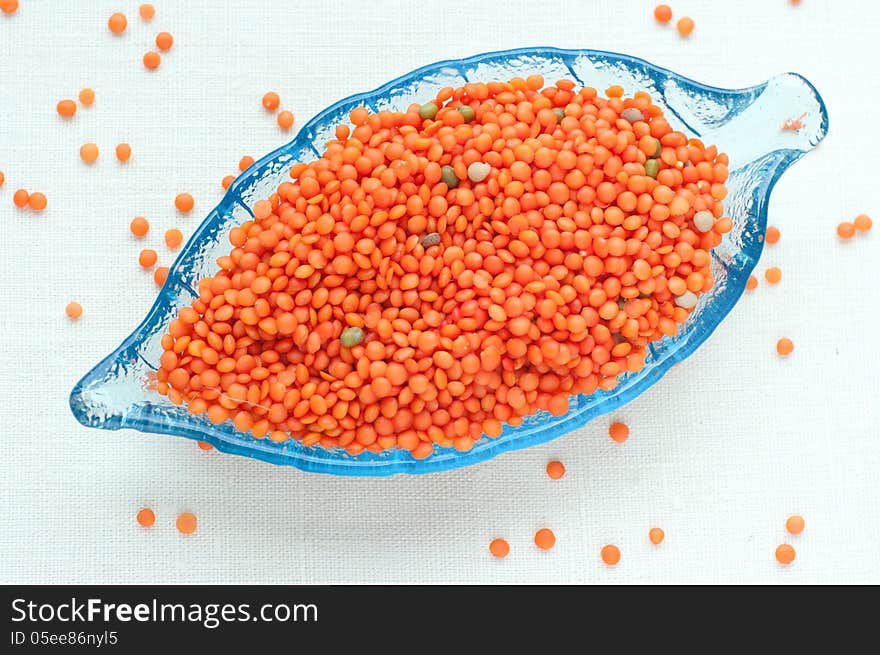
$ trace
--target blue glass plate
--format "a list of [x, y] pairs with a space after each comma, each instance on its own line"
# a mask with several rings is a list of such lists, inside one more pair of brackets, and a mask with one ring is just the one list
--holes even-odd
[[[440, 471], [483, 461], [506, 451], [549, 441], [623, 405], [657, 382], [670, 367], [688, 357], [713, 331], [737, 301], [761, 253], [770, 192], [783, 171], [823, 139], [829, 128], [825, 105], [813, 86], [798, 74], [786, 73], [749, 88], [729, 90], [703, 85], [638, 58], [603, 51], [524, 48], [435, 63], [416, 70], [367, 93], [353, 95], [330, 106], [304, 125], [291, 142], [260, 159], [233, 183], [220, 204], [206, 218], [178, 256], [166, 282], [145, 320], [123, 343], [82, 378], [71, 392], [70, 406], [77, 419], [85, 425], [109, 429], [129, 428], [211, 442], [218, 450], [321, 473], [370, 476]], [[294, 440], [281, 444], [237, 432], [230, 422], [214, 426], [203, 416], [194, 416], [149, 388], [162, 351], [159, 340], [178, 311], [195, 297], [199, 279], [214, 274], [216, 257], [228, 253], [228, 230], [251, 218], [250, 207], [258, 200], [269, 196], [287, 176], [292, 163], [317, 159], [339, 123], [346, 123], [349, 110], [359, 106], [405, 110], [409, 104], [434, 97], [438, 89], [474, 81], [503, 80], [538, 73], [549, 82], [564, 78], [602, 90], [617, 83], [629, 94], [645, 89], [662, 108], [671, 126], [729, 153], [731, 172], [725, 206], [734, 228], [713, 252], [714, 289], [702, 295], [698, 306], [677, 336], [653, 343], [643, 371], [622, 376], [615, 390], [573, 397], [570, 412], [558, 418], [542, 412], [527, 418], [520, 427], [506, 427], [498, 439], [483, 438], [468, 452], [436, 447], [433, 456], [415, 461], [406, 450], [351, 456], [342, 449], [326, 450], [318, 446], [306, 447]], [[781, 131], [784, 120], [802, 115], [805, 126], [798, 131]]]

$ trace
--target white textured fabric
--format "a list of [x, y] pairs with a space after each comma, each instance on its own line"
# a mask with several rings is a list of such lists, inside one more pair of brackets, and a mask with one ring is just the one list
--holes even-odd
[[[688, 41], [654, 22], [651, 2], [567, 0], [328, 2], [154, 0], [156, 17], [145, 25], [134, 0], [67, 3], [23, 0], [16, 16], [0, 16], [0, 165], [7, 183], [0, 191], [0, 345], [0, 458], [0, 581], [45, 583], [128, 582], [351, 583], [373, 582], [880, 582], [880, 432], [877, 264], [880, 258], [880, 231], [840, 244], [834, 234], [836, 223], [864, 210], [880, 220], [876, 126], [880, 79], [869, 74], [880, 32], [880, 4], [867, 0], [748, 1], [676, 0], [673, 9], [693, 16], [697, 26]], [[830, 136], [784, 176], [773, 193], [769, 220], [782, 229], [782, 241], [766, 250], [758, 274], [771, 264], [783, 267], [783, 283], [746, 295], [707, 343], [687, 362], [630, 405], [554, 442], [463, 469], [428, 476], [361, 479], [318, 476], [198, 449], [191, 441], [125, 431], [109, 432], [81, 428], [67, 408], [67, 395], [77, 379], [122, 340], [143, 318], [157, 290], [137, 264], [138, 244], [127, 231], [132, 216], [145, 214], [153, 226], [145, 242], [170, 263], [161, 235], [175, 225], [188, 235], [221, 196], [220, 181], [245, 153], [258, 156], [288, 139], [259, 105], [263, 92], [275, 89], [300, 124], [328, 104], [432, 61], [528, 44], [599, 48], [635, 54], [702, 81], [727, 88], [754, 84], [782, 71], [799, 71], [815, 84], [829, 105]], [[54, 106], [86, 85], [95, 88], [98, 100], [68, 123], [57, 119]], [[157, 71], [147, 74], [140, 61], [158, 31], [168, 29], [176, 40]], [[11, 195], [18, 186], [47, 193], [50, 208], [38, 215], [12, 207]], [[188, 538], [177, 534], [173, 519], [183, 509], [198, 514], [199, 530]], [[774, 548], [784, 540], [795, 544], [798, 560], [786, 569], [774, 563]], [[196, 197], [196, 211], [188, 218], [177, 217], [172, 198], [185, 189]], [[106, 19], [117, 9], [128, 13], [129, 30], [119, 38], [108, 33]], [[613, 570], [600, 563], [599, 550], [606, 542], [620, 545], [623, 561]], [[539, 553], [531, 536], [545, 525], [557, 532], [556, 548]], [[612, 418], [629, 422], [632, 437], [620, 446], [606, 436]], [[90, 140], [101, 146], [101, 157], [93, 167], [81, 163], [77, 148]], [[486, 548], [497, 535], [510, 540], [511, 556], [496, 562]], [[794, 511], [806, 517], [805, 533], [787, 538], [783, 521]], [[133, 516], [144, 505], [159, 515], [154, 529], [140, 529]], [[569, 469], [562, 481], [550, 481], [543, 466], [558, 457]], [[773, 349], [779, 336], [792, 337], [796, 352], [783, 361]], [[82, 301], [85, 316], [73, 325], [63, 314], [70, 299]], [[119, 140], [132, 144], [132, 160], [121, 166], [112, 153]], [[646, 534], [655, 524], [667, 532], [666, 542], [653, 548]]]

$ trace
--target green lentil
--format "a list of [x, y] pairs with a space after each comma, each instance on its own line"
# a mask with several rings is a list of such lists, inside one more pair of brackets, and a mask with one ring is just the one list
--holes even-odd
[[463, 106], [458, 107], [458, 110], [462, 115], [465, 120], [465, 122], [469, 122], [473, 120], [475, 116], [474, 110], [470, 106], [466, 105], [461, 105]]
[[340, 337], [340, 342], [344, 347], [351, 348], [363, 342], [365, 335], [363, 329], [359, 327], [347, 327], [342, 333]]
[[424, 248], [428, 248], [437, 245], [441, 242], [441, 235], [436, 232], [432, 232], [421, 237], [420, 242]]
[[450, 189], [457, 187], [460, 181], [455, 172], [452, 166], [444, 165], [441, 169], [441, 181], [445, 183]]
[[655, 138], [656, 145], [655, 147], [655, 151], [653, 155], [653, 158], [659, 158], [662, 151], [662, 146], [661, 141]]
[[646, 161], [645, 166], [646, 175], [652, 178], [656, 178], [659, 171], [659, 160], [655, 158], [651, 158]]
[[423, 104], [419, 107], [419, 115], [423, 120], [432, 119], [435, 117], [438, 111], [438, 108], [436, 104], [432, 102], [428, 102]]
[[557, 107], [552, 110], [556, 117], [558, 123], [562, 121], [564, 119], [565, 115], [564, 109], [562, 108]]

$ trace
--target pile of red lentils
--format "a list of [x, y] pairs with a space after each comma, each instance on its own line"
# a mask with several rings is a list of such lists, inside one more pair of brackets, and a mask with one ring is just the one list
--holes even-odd
[[218, 273], [201, 282], [199, 298], [179, 312], [164, 338], [158, 391], [218, 424], [231, 419], [238, 430], [281, 442], [290, 438], [354, 453], [403, 448], [417, 458], [430, 456], [435, 444], [467, 451], [484, 434], [492, 438], [539, 410], [565, 415], [571, 395], [615, 388], [621, 374], [642, 369], [649, 342], [675, 334], [712, 283], [709, 252], [732, 227], [722, 208], [728, 157], [672, 128], [646, 92], [629, 97], [616, 85], [601, 93], [564, 79], [546, 88], [540, 75], [504, 82], [476, 83], [440, 90], [434, 99], [400, 112], [355, 109], [317, 161], [295, 165], [274, 195], [253, 205], [253, 219], [230, 231], [231, 253], [218, 259]]

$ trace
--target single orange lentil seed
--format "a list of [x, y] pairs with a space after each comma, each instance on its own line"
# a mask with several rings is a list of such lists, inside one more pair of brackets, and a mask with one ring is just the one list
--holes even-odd
[[196, 515], [190, 512], [184, 512], [177, 517], [176, 524], [177, 530], [183, 534], [190, 534], [196, 531], [197, 523]]
[[169, 268], [164, 266], [162, 267], [157, 267], [154, 272], [154, 281], [157, 287], [162, 287], [167, 279]]
[[616, 545], [610, 544], [602, 548], [600, 553], [602, 561], [609, 566], [614, 566], [619, 563], [621, 556], [619, 548]]
[[158, 52], [153, 51], [149, 51], [143, 55], [143, 63], [145, 67], [149, 70], [154, 70], [159, 67], [161, 61], [161, 57]]
[[155, 14], [155, 7], [151, 4], [141, 4], [139, 7], [139, 13], [141, 17], [144, 21], [151, 21]]
[[535, 533], [534, 542], [539, 549], [546, 550], [552, 549], [556, 542], [556, 538], [554, 533], [550, 529], [542, 528]]
[[772, 285], [778, 284], [781, 281], [782, 275], [781, 269], [777, 267], [771, 267], [765, 270], [765, 278], [768, 283]]
[[65, 310], [66, 315], [72, 320], [76, 320], [80, 318], [83, 312], [83, 309], [80, 303], [72, 301], [66, 305]]
[[283, 110], [278, 113], [277, 120], [278, 125], [281, 129], [286, 130], [290, 129], [294, 123], [294, 116], [289, 110]]
[[143, 237], [149, 232], [149, 222], [143, 217], [138, 216], [133, 219], [130, 224], [130, 232], [137, 237]]
[[39, 192], [35, 192], [29, 196], [28, 201], [28, 205], [32, 210], [37, 211], [43, 211], [47, 206], [47, 199], [44, 194]]
[[609, 435], [611, 439], [619, 443], [625, 442], [629, 436], [629, 429], [627, 425], [621, 422], [613, 422], [609, 428]]
[[139, 255], [139, 263], [141, 267], [145, 268], [149, 268], [153, 267], [156, 263], [157, 259], [157, 254], [155, 250], [149, 249], [143, 249]]
[[1, 170], [0, 173], [0, 187], [2, 187], [5, 182], [5, 176], [3, 172]]
[[228, 189], [235, 180], [237, 178], [233, 175], [227, 175], [221, 180], [221, 185], [224, 190]]
[[676, 26], [678, 31], [681, 36], [686, 37], [690, 35], [694, 28], [694, 22], [692, 18], [685, 16], [678, 20]]
[[270, 92], [265, 93], [262, 99], [262, 104], [264, 108], [268, 111], [273, 112], [277, 110], [280, 104], [280, 98], [278, 94], [274, 92], [270, 91]]
[[793, 535], [797, 535], [804, 531], [805, 526], [805, 522], [802, 516], [798, 515], [791, 515], [786, 521], [786, 530]]
[[871, 229], [873, 224], [872, 219], [868, 215], [864, 214], [860, 214], [855, 218], [853, 222], [854, 228], [858, 231], [863, 233], [867, 232]]
[[497, 538], [490, 542], [489, 549], [490, 553], [495, 557], [501, 559], [505, 558], [509, 553], [510, 548], [509, 544], [505, 539]]
[[155, 41], [156, 45], [159, 50], [166, 51], [170, 50], [173, 45], [174, 40], [172, 35], [167, 32], [161, 32], [156, 35]]
[[95, 99], [95, 93], [93, 89], [89, 88], [84, 88], [79, 92], [78, 97], [80, 103], [84, 106], [90, 106], [94, 103]]
[[183, 234], [179, 229], [173, 228], [166, 231], [165, 236], [165, 242], [168, 248], [173, 250], [178, 248], [183, 241]]
[[30, 195], [25, 189], [19, 189], [14, 192], [13, 197], [13, 202], [17, 207], [22, 208], [28, 205]]
[[781, 234], [779, 229], [773, 226], [767, 227], [765, 238], [767, 243], [771, 245], [775, 244], [779, 241]]
[[96, 144], [92, 143], [86, 143], [80, 147], [80, 156], [83, 161], [88, 164], [94, 163], [98, 158], [99, 154], [99, 150]]
[[655, 7], [654, 12], [654, 16], [657, 21], [662, 24], [669, 23], [672, 17], [672, 10], [669, 5], [664, 4], [660, 4]]
[[73, 100], [67, 99], [59, 101], [56, 107], [57, 113], [64, 118], [70, 118], [74, 116], [77, 110], [77, 105]]
[[566, 470], [564, 465], [559, 461], [554, 460], [548, 463], [546, 467], [546, 472], [548, 476], [552, 479], [556, 480], [562, 478], [565, 474]]
[[0, 0], [0, 9], [4, 14], [10, 15], [14, 13], [18, 10], [19, 6], [19, 0]]
[[837, 227], [837, 235], [842, 239], [847, 240], [851, 238], [855, 235], [856, 230], [854, 224], [849, 222], [840, 222]]
[[192, 195], [188, 193], [180, 193], [175, 198], [175, 206], [180, 213], [189, 213], [194, 208], [194, 199]]
[[239, 165], [239, 169], [242, 173], [254, 163], [254, 158], [250, 156], [245, 156], [240, 159]]
[[112, 33], [117, 35], [121, 34], [126, 30], [127, 24], [127, 17], [123, 14], [118, 12], [112, 14], [108, 20], [108, 27]]
[[778, 546], [775, 552], [776, 561], [783, 565], [789, 565], [795, 560], [796, 554], [795, 550], [790, 544], [783, 544]]
[[794, 344], [790, 339], [786, 338], [780, 338], [777, 343], [776, 347], [777, 353], [781, 356], [788, 356], [793, 352], [794, 348]]
[[660, 528], [655, 527], [649, 530], [649, 539], [653, 545], [658, 545], [663, 542], [665, 536], [665, 532]]
[[747, 278], [746, 288], [748, 291], [752, 291], [757, 288], [758, 284], [758, 280], [754, 275], [750, 275], [748, 279]]
[[154, 525], [156, 519], [155, 514], [153, 510], [149, 508], [144, 508], [139, 510], [136, 516], [137, 522], [143, 527], [150, 527]]
[[125, 143], [121, 143], [117, 145], [115, 150], [117, 159], [121, 162], [126, 162], [130, 159], [131, 155], [131, 148], [129, 144]]
[[213, 450], [214, 447], [211, 443], [203, 441], [198, 441], [198, 446], [201, 450], [208, 451]]

